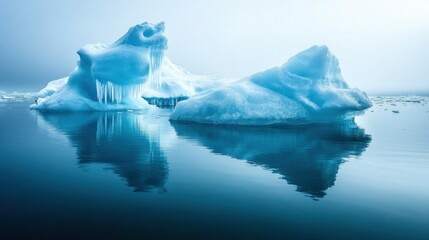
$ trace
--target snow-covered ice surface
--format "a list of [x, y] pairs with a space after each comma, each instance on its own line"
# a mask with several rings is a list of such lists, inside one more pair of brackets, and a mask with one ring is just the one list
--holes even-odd
[[[71, 73], [66, 84], [50, 96], [43, 98], [39, 98], [36, 104], [31, 105], [31, 108], [42, 110], [66, 110], [70, 111], [105, 110], [144, 109], [150, 106], [141, 98], [144, 86], [149, 83], [157, 87], [160, 85], [160, 68], [163, 61], [164, 51], [167, 47], [167, 39], [164, 34], [164, 22], [154, 25], [146, 22], [130, 28], [126, 34], [114, 43], [110, 45], [100, 43], [87, 45], [80, 49], [78, 53], [80, 60], [75, 71]], [[67, 80], [58, 80], [58, 82], [52, 82], [50, 87], [53, 89], [64, 83]], [[49, 89], [46, 89], [46, 93], [49, 94]]]
[[178, 103], [171, 116], [171, 120], [188, 121], [216, 124], [264, 125], [279, 124], [298, 124], [328, 122], [334, 122], [352, 119], [364, 110], [372, 106], [371, 100], [367, 97], [366, 93], [354, 88], [349, 88], [348, 84], [343, 80], [339, 66], [338, 60], [329, 50], [326, 46], [313, 46], [289, 59], [284, 65], [272, 68], [226, 85], [203, 92], [192, 97], [187, 100]]

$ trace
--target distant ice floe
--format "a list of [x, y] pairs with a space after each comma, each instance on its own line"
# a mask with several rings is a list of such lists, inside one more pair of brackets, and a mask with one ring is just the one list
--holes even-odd
[[0, 90], [0, 103], [15, 102], [21, 102], [36, 99], [34, 98], [38, 95], [37, 94], [36, 92], [17, 92], [15, 91], [10, 93], [3, 91]]
[[[403, 96], [372, 96], [371, 99], [375, 106], [378, 107], [382, 107], [383, 110], [391, 112], [395, 114], [399, 114], [403, 110], [405, 110], [404, 107], [411, 106], [419, 106], [424, 107], [428, 106], [429, 102], [429, 96], [406, 95], [401, 95]], [[375, 109], [372, 109], [371, 112], [375, 112]]]
[[405, 105], [409, 103], [412, 104], [416, 104], [427, 105], [429, 102], [429, 97], [425, 96], [407, 95], [403, 95], [405, 96], [374, 96], [370, 97], [370, 98], [376, 106], [377, 105], [389, 104], [392, 106], [399, 104]]

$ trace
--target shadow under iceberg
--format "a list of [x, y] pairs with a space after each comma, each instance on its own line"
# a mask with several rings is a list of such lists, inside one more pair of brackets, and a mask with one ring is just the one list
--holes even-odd
[[179, 137], [195, 141], [209, 149], [216, 154], [227, 155], [234, 158], [245, 160], [251, 164], [258, 165], [281, 175], [289, 184], [296, 185], [298, 192], [302, 192], [315, 199], [320, 198], [326, 195], [326, 190], [334, 185], [339, 167], [349, 156], [359, 156], [368, 146], [371, 140], [371, 136], [366, 134], [364, 130], [358, 127], [354, 122], [350, 121], [339, 125], [310, 125], [282, 127], [262, 127], [215, 125], [209, 125], [185, 122], [171, 122]]
[[168, 175], [168, 164], [165, 156], [160, 146], [160, 137], [159, 126], [155, 124], [149, 124], [142, 114], [136, 112], [132, 113], [126, 112], [96, 112], [74, 113], [49, 113], [37, 112], [38, 116], [42, 119], [41, 123], [53, 133], [56, 134], [64, 135], [77, 150], [77, 157], [79, 164], [100, 163], [110, 165], [112, 170], [121, 177], [126, 180], [127, 184], [136, 191], [147, 191], [154, 188], [165, 191], [164, 185]]

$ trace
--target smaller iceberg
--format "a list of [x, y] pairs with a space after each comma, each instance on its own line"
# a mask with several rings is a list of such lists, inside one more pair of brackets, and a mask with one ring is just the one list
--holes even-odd
[[359, 113], [373, 105], [365, 92], [356, 89], [351, 89], [343, 79], [338, 60], [329, 50], [326, 46], [314, 46], [299, 53], [291, 58], [284, 64], [233, 82], [220, 87], [207, 90], [177, 104], [170, 118], [172, 120], [216, 124], [263, 125], [301, 124], [334, 122], [353, 119]]

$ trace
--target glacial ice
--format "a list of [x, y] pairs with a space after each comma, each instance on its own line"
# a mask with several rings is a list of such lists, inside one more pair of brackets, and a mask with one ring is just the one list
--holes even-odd
[[371, 100], [367, 97], [366, 93], [356, 89], [351, 89], [343, 79], [337, 58], [332, 54], [326, 46], [314, 46], [299, 53], [291, 58], [284, 64], [244, 78], [223, 86], [205, 91], [177, 104], [169, 119], [173, 120], [215, 124], [264, 125], [279, 124], [297, 124], [331, 122], [353, 119], [355, 115], [372, 106]]
[[[53, 89], [68, 81], [58, 91], [47, 97], [38, 99], [36, 104], [30, 105], [32, 109], [47, 110], [67, 110], [71, 111], [100, 110], [144, 109], [150, 106], [141, 98], [145, 84], [149, 83], [157, 87], [160, 85], [160, 68], [163, 61], [164, 51], [167, 47], [167, 39], [164, 33], [164, 22], [155, 25], [146, 22], [130, 28], [126, 34], [114, 43], [110, 45], [104, 44], [89, 44], [80, 49], [78, 53], [80, 60], [75, 71], [71, 73], [67, 80], [62, 79], [52, 83], [46, 87]], [[45, 89], [40, 95], [49, 95], [49, 89]]]

